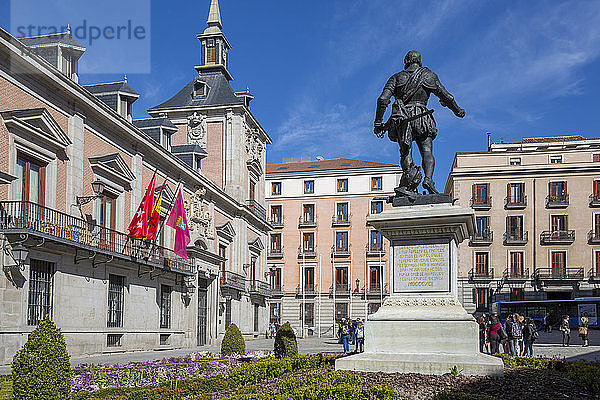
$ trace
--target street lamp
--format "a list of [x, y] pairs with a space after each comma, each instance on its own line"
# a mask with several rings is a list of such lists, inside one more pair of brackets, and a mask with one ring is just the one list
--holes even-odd
[[358, 294], [359, 290], [360, 280], [358, 277], [355, 282], [356, 284], [356, 291]]
[[9, 252], [5, 247], [5, 253], [9, 255], [13, 260], [17, 266], [23, 271], [25, 268], [25, 261], [29, 254], [29, 249], [24, 246], [21, 242], [20, 242], [12, 246]]
[[76, 196], [76, 205], [81, 213], [82, 219], [84, 216], [82, 210], [82, 206], [90, 202], [95, 199], [104, 197], [103, 193], [105, 188], [104, 183], [99, 180], [95, 180], [92, 184], [92, 188], [94, 195], [92, 196]]

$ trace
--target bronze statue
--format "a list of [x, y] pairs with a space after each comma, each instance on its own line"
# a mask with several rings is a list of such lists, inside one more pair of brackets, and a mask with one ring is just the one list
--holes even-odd
[[[383, 137], [386, 130], [390, 140], [398, 142], [401, 156], [401, 165], [403, 172], [399, 185], [395, 190], [397, 196], [406, 196], [414, 199], [418, 193], [417, 188], [422, 178], [420, 168], [414, 164], [412, 153], [412, 141], [416, 142], [423, 160], [422, 165], [425, 176], [422, 185], [430, 194], [438, 194], [433, 179], [435, 163], [433, 152], [433, 140], [437, 135], [437, 130], [432, 110], [427, 109], [427, 105], [431, 92], [440, 99], [440, 104], [452, 110], [456, 116], [461, 118], [465, 116], [465, 110], [459, 107], [453, 97], [442, 85], [437, 75], [426, 67], [422, 66], [420, 52], [411, 49], [405, 56], [405, 69], [389, 78], [377, 102], [377, 108], [374, 126], [374, 133], [379, 137]], [[395, 98], [389, 120], [384, 125], [383, 116], [392, 96]]]

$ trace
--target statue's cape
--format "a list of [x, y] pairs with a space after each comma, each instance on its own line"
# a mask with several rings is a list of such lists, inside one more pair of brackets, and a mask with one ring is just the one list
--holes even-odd
[[422, 85], [424, 77], [424, 73], [428, 70], [426, 67], [420, 67], [412, 73], [409, 73], [409, 77], [404, 87], [402, 98], [402, 102], [405, 104], [409, 101]]

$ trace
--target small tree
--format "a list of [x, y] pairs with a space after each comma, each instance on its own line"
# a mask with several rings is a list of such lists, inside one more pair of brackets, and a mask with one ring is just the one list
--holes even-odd
[[298, 349], [296, 337], [292, 328], [288, 322], [287, 322], [279, 328], [276, 334], [274, 344], [274, 348], [275, 356], [280, 358], [283, 357], [292, 357], [298, 355]]
[[229, 325], [226, 331], [221, 344], [221, 355], [236, 354], [242, 354], [246, 352], [246, 346], [245, 341], [241, 332], [237, 326], [233, 323]]
[[52, 321], [45, 318], [29, 336], [27, 341], [14, 357], [12, 362], [13, 400], [57, 400], [68, 399], [71, 391], [72, 374], [65, 340], [62, 334]]

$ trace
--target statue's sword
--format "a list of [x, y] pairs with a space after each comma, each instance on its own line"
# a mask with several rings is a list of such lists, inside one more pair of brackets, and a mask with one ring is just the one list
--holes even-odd
[[[433, 109], [429, 109], [425, 111], [416, 115], [409, 117], [408, 118], [403, 120], [403, 122], [410, 122], [425, 116], [433, 114], [434, 110]], [[383, 126], [383, 129], [376, 135], [381, 138], [383, 137], [385, 132], [390, 130], [391, 128], [391, 117], [390, 117]]]

